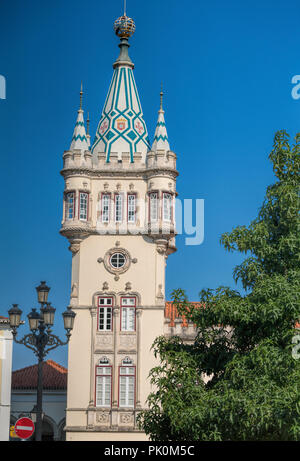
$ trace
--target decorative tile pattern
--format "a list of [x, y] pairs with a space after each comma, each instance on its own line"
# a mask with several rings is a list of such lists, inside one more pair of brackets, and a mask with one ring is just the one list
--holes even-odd
[[150, 148], [148, 134], [136, 85], [133, 72], [131, 68], [126, 66], [121, 66], [115, 69], [100, 121], [96, 132], [96, 136], [92, 148], [92, 153], [96, 155], [105, 152], [107, 156], [106, 159], [109, 163], [111, 152], [121, 154], [126, 152], [130, 152], [131, 162], [134, 162], [134, 154], [138, 152], [145, 155]]

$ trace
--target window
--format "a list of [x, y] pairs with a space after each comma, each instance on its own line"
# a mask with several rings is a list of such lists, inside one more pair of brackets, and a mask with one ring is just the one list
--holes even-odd
[[123, 199], [122, 195], [118, 194], [116, 194], [115, 197], [115, 222], [120, 223], [118, 222], [122, 222], [123, 208]]
[[163, 196], [163, 220], [167, 222], [171, 222], [172, 218], [172, 195], [170, 194], [164, 193]]
[[112, 383], [112, 366], [100, 366], [96, 368], [96, 407], [111, 407]]
[[158, 219], [158, 194], [156, 193], [151, 193], [150, 196], [150, 221], [157, 221]]
[[98, 299], [98, 330], [101, 331], [112, 331], [112, 318], [113, 298], [102, 297]]
[[73, 192], [66, 194], [65, 202], [65, 216], [67, 220], [69, 220], [74, 219], [75, 215], [75, 193]]
[[136, 215], [136, 196], [131, 194], [129, 195], [128, 196], [128, 222], [131, 223], [135, 223]]
[[127, 407], [134, 408], [135, 404], [135, 366], [121, 366], [119, 374], [119, 407]]
[[86, 193], [80, 192], [80, 196], [79, 213], [79, 219], [85, 221], [87, 221], [88, 215], [88, 193]]
[[125, 298], [121, 298], [121, 331], [135, 331], [136, 327], [136, 298], [134, 297], [123, 297]]
[[110, 219], [110, 195], [108, 194], [103, 194], [102, 197], [102, 222], [104, 223], [108, 223]]
[[126, 262], [126, 258], [124, 254], [120, 253], [114, 253], [111, 257], [110, 259], [110, 263], [113, 268], [116, 269], [121, 269], [119, 268], [125, 267], [124, 266]]

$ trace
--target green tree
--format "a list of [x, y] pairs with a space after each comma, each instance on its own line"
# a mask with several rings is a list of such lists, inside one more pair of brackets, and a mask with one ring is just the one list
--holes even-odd
[[240, 226], [221, 236], [221, 242], [226, 250], [245, 253], [246, 260], [234, 270], [234, 279], [241, 282], [245, 291], [244, 295], [227, 287], [220, 287], [215, 290], [201, 290], [200, 298], [204, 308], [197, 308], [189, 302], [183, 289], [174, 291], [172, 297], [180, 313], [197, 325], [198, 334], [193, 345], [185, 345], [178, 336], [170, 339], [158, 337], [153, 346], [155, 355], [160, 358], [160, 364], [149, 373], [156, 390], [148, 398], [149, 409], [142, 412], [139, 418], [141, 427], [153, 440], [168, 441], [197, 440], [208, 441], [243, 440], [300, 440], [300, 357], [297, 361], [292, 354], [292, 340], [296, 333], [295, 326], [300, 317], [299, 222], [299, 197], [300, 133], [296, 136], [294, 145], [290, 146], [288, 133], [281, 131], [276, 133], [272, 152], [269, 156], [277, 182], [267, 188], [265, 200], [256, 219], [248, 226]]

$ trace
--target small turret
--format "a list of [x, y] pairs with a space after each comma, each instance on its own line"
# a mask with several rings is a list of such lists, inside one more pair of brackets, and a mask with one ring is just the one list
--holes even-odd
[[160, 99], [160, 109], [158, 113], [158, 119], [155, 132], [154, 141], [152, 146], [152, 150], [153, 152], [157, 152], [158, 150], [162, 150], [167, 152], [170, 151], [170, 147], [168, 137], [165, 121], [163, 106], [163, 91], [161, 88]]
[[80, 108], [78, 111], [77, 121], [76, 122], [74, 131], [70, 148], [70, 151], [79, 150], [83, 152], [89, 150], [88, 141], [84, 122], [84, 118], [83, 116], [84, 112], [82, 109], [82, 104], [83, 90], [82, 85], [81, 83], [80, 100]]

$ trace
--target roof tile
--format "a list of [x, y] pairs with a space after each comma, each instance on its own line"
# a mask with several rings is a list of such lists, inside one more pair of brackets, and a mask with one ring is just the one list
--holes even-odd
[[[67, 369], [52, 360], [48, 360], [45, 362], [43, 362], [43, 389], [54, 390], [67, 390]], [[12, 376], [12, 389], [37, 389], [38, 365], [34, 365], [19, 370], [13, 371]]]

